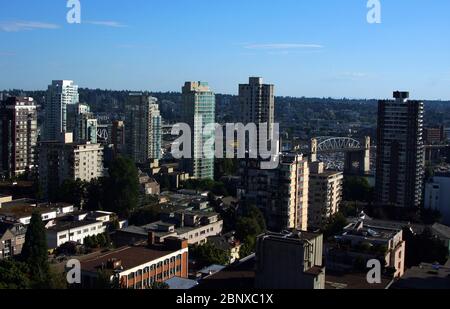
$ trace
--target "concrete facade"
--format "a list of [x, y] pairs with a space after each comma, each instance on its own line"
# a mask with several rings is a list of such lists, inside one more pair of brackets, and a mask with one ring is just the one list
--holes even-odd
[[316, 234], [297, 231], [287, 234], [271, 234], [261, 235], [258, 239], [256, 257], [256, 288], [263, 289], [325, 289], [325, 269], [322, 262], [323, 246], [323, 236], [320, 234]]

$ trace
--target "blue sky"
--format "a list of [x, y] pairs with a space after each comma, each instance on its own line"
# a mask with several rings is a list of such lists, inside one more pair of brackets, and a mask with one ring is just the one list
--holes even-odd
[[217, 93], [237, 93], [239, 83], [246, 82], [249, 76], [263, 76], [266, 82], [276, 84], [276, 95], [365, 98], [389, 98], [393, 90], [409, 90], [414, 99], [450, 99], [450, 0], [382, 0], [382, 24], [370, 24], [366, 22], [367, 0], [121, 0], [80, 0], [82, 24], [67, 24], [66, 19], [66, 0], [0, 0], [0, 88], [45, 89], [52, 79], [74, 79], [81, 87], [161, 91], [180, 90], [185, 80], [206, 80]]

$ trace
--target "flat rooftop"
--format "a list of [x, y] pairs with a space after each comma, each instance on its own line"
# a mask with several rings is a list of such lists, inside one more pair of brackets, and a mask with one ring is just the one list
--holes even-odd
[[269, 232], [261, 236], [266, 238], [279, 240], [296, 241], [302, 242], [303, 240], [311, 241], [315, 239], [320, 236], [321, 236], [321, 234], [309, 232], [301, 231], [293, 231], [295, 232], [283, 233], [273, 233]]
[[109, 260], [113, 259], [120, 260], [124, 271], [141, 265], [163, 257], [176, 252], [176, 250], [166, 250], [164, 246], [156, 246], [149, 248], [142, 246], [137, 247], [124, 247], [108, 253], [99, 256], [92, 259], [81, 262], [81, 269], [85, 271], [92, 272], [96, 272], [104, 265], [106, 265]]
[[81, 227], [100, 224], [101, 222], [97, 221], [93, 221], [87, 220], [76, 221], [65, 219], [61, 220], [57, 220], [55, 223], [55, 226], [51, 227], [47, 229], [48, 231], [59, 232], [65, 231], [67, 230], [81, 228]]
[[255, 286], [255, 266], [256, 268], [255, 256], [251, 256], [237, 264], [229, 266], [222, 270], [210, 276], [206, 277], [200, 281], [198, 286], [194, 287], [194, 289], [220, 290], [221, 289], [253, 289]]
[[446, 266], [427, 264], [424, 263], [419, 266], [407, 270], [402, 278], [393, 284], [392, 288], [395, 289], [450, 289], [450, 267]]
[[347, 226], [344, 230], [342, 237], [351, 236], [357, 236], [375, 240], [377, 239], [388, 240], [395, 236], [395, 235], [401, 231], [401, 229], [383, 227], [376, 225], [368, 224], [365, 222], [356, 222], [358, 223], [353, 223]]
[[354, 273], [334, 272], [327, 269], [325, 275], [325, 289], [335, 290], [342, 289], [351, 289], [355, 290], [364, 289], [388, 289], [390, 285], [393, 281], [393, 279], [386, 277], [382, 277], [381, 284], [371, 284], [367, 282], [367, 273]]

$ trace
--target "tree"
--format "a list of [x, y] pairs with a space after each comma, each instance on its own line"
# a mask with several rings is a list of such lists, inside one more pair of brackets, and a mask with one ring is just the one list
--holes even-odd
[[134, 164], [130, 159], [120, 157], [113, 161], [109, 169], [109, 177], [105, 181], [104, 193], [105, 197], [104, 208], [114, 212], [121, 216], [128, 217], [133, 209], [137, 207], [139, 194], [138, 171]]
[[31, 287], [30, 279], [28, 275], [29, 271], [28, 266], [24, 263], [12, 260], [6, 259], [8, 260], [0, 260], [0, 289], [27, 289]]
[[323, 232], [325, 238], [328, 238], [335, 235], [342, 233], [343, 230], [348, 223], [346, 218], [345, 217], [345, 216], [340, 213], [338, 213], [328, 219], [326, 223], [322, 228], [322, 232]]
[[118, 289], [119, 287], [118, 280], [115, 276], [111, 279], [113, 275], [113, 273], [109, 270], [100, 270], [97, 272], [97, 276], [95, 280], [95, 288], [98, 289]]
[[226, 196], [229, 194], [228, 193], [225, 186], [222, 182], [216, 181], [209, 179], [204, 179], [200, 180], [196, 179], [191, 179], [189, 180], [184, 182], [183, 185], [184, 188], [189, 190], [204, 191], [209, 191], [215, 194], [216, 195]]
[[21, 258], [28, 266], [31, 272], [31, 279], [34, 286], [38, 288], [48, 288], [51, 281], [48, 259], [48, 251], [45, 227], [40, 214], [34, 212], [26, 233], [24, 245], [22, 249]]
[[75, 180], [69, 179], [63, 182], [58, 191], [57, 197], [57, 201], [62, 202], [70, 203], [77, 207], [82, 207], [85, 195], [86, 182], [82, 181], [79, 179]]
[[236, 236], [243, 244], [244, 249], [245, 250], [241, 251], [248, 255], [253, 252], [256, 248], [256, 238], [260, 235], [266, 232], [266, 226], [264, 217], [260, 210], [256, 206], [252, 205], [249, 206], [244, 204], [243, 207], [242, 214], [237, 218], [236, 227]]
[[158, 290], [167, 290], [171, 287], [166, 283], [162, 282], [154, 282], [152, 285], [151, 289]]
[[228, 265], [230, 261], [230, 256], [229, 252], [227, 252], [217, 247], [210, 243], [205, 244], [200, 246], [195, 246], [191, 248], [191, 253], [194, 258], [199, 262], [203, 264], [211, 264]]
[[129, 224], [132, 225], [142, 226], [159, 220], [160, 218], [161, 210], [160, 206], [156, 205], [152, 206], [150, 206], [139, 208], [135, 210], [132, 212], [129, 220]]
[[101, 210], [103, 209], [104, 189], [104, 179], [92, 179], [91, 182], [86, 185], [86, 201], [84, 207], [84, 209], [91, 211]]
[[356, 201], [367, 202], [369, 203], [373, 201], [373, 189], [370, 185], [367, 179], [363, 177], [346, 177], [344, 181], [343, 192], [345, 202], [346, 201]]

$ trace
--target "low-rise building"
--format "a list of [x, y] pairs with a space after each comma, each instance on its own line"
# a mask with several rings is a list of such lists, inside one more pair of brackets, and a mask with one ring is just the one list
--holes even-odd
[[223, 220], [220, 220], [219, 215], [214, 212], [193, 211], [180, 210], [172, 212], [161, 214], [161, 220], [142, 226], [132, 226], [116, 231], [114, 236], [116, 245], [120, 246], [132, 244], [145, 240], [151, 231], [158, 241], [164, 241], [164, 239], [171, 237], [188, 240], [189, 245], [203, 244], [207, 242], [207, 237], [214, 236], [221, 234], [223, 227]]
[[156, 242], [153, 236], [149, 234], [149, 238], [147, 246], [141, 246], [123, 247], [95, 258], [81, 262], [82, 278], [82, 285], [87, 288], [91, 288], [96, 286], [96, 281], [101, 271], [107, 273], [110, 277], [111, 283], [116, 282], [120, 288], [129, 289], [144, 289], [151, 288], [155, 282], [163, 282], [175, 277], [184, 278], [188, 278], [188, 244], [186, 240], [182, 240], [172, 237], [165, 239], [163, 243]]
[[364, 220], [360, 220], [356, 222], [349, 224], [341, 235], [335, 236], [335, 243], [329, 245], [326, 254], [326, 258], [327, 268], [337, 271], [348, 271], [366, 269], [367, 262], [375, 259], [380, 261], [382, 267], [391, 268], [393, 271], [393, 276], [398, 278], [403, 276], [405, 268], [405, 252], [406, 248], [402, 229], [393, 228], [364, 222]]
[[78, 211], [62, 217], [49, 221], [46, 226], [47, 230], [47, 238], [48, 248], [51, 250], [55, 249], [68, 242], [72, 242], [80, 244], [84, 244], [84, 240], [88, 237], [94, 236], [108, 232], [110, 226], [117, 217], [115, 213], [103, 211], [98, 211], [88, 212]]
[[23, 224], [4, 222], [0, 222], [0, 260], [13, 257], [19, 255], [25, 242], [25, 236], [27, 228]]
[[[208, 211], [213, 211], [213, 209], [210, 205], [207, 195], [205, 196], [194, 191], [192, 192], [185, 190], [186, 191], [170, 192], [162, 192], [159, 196], [160, 204], [168, 207], [169, 208], [173, 208], [185, 210]], [[187, 194], [188, 191], [191, 194]]]
[[47, 229], [46, 233], [47, 237], [47, 243], [49, 250], [55, 249], [68, 242], [75, 242], [79, 244], [83, 244], [86, 237], [94, 236], [105, 233], [107, 231], [106, 226], [103, 222], [99, 221], [85, 220], [79, 220], [79, 218], [69, 217], [59, 220], [55, 220]]
[[35, 200], [26, 198], [24, 199], [11, 200], [7, 202], [0, 203], [0, 221], [5, 221], [24, 224], [24, 225], [28, 225], [30, 222], [32, 214], [36, 212], [41, 214], [43, 221], [49, 221], [61, 216], [72, 213], [74, 211], [74, 207], [72, 204], [64, 203], [37, 203]]
[[139, 170], [139, 175], [138, 175], [141, 192], [146, 195], [159, 195], [160, 193], [160, 186], [158, 182], [154, 179], [147, 175], [146, 173]]
[[291, 233], [287, 234], [278, 234], [268, 233], [259, 237], [257, 241], [256, 260], [256, 288], [267, 289], [325, 289], [325, 268], [322, 261], [323, 245], [323, 236], [320, 234], [296, 231]]

